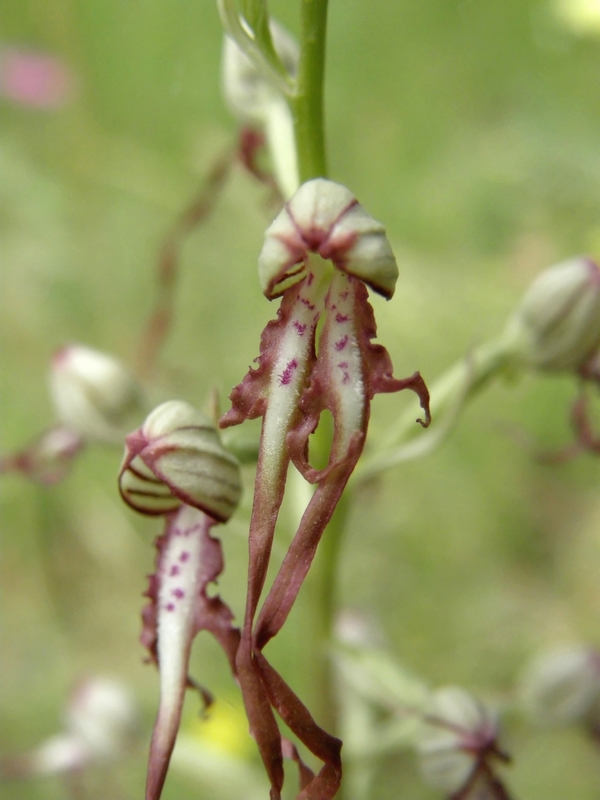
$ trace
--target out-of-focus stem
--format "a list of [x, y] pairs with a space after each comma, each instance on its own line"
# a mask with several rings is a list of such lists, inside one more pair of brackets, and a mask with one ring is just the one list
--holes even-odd
[[[452, 426], [467, 402], [488, 386], [491, 382], [509, 363], [511, 353], [505, 342], [499, 339], [487, 342], [453, 365], [436, 380], [430, 388], [430, 401], [433, 424]], [[402, 414], [394, 425], [387, 431], [385, 448], [366, 457], [360, 462], [351, 479], [352, 485], [365, 481], [407, 459], [399, 448], [420, 433], [421, 429], [415, 422], [420, 410], [416, 401]], [[435, 426], [430, 432], [421, 436], [435, 436], [436, 432]]]
[[316, 704], [314, 711], [317, 720], [326, 730], [339, 735], [339, 723], [335, 680], [332, 669], [331, 649], [337, 606], [337, 595], [339, 562], [347, 523], [349, 507], [348, 495], [344, 493], [341, 498], [323, 536], [313, 567], [310, 584], [310, 610], [314, 636], [311, 655], [311, 682], [317, 691]]
[[295, 130], [301, 183], [316, 177], [327, 177], [324, 124], [323, 98], [328, 0], [301, 0], [301, 49], [297, 80], [297, 89], [291, 101]]
[[180, 255], [185, 240], [191, 233], [211, 212], [235, 160], [235, 149], [229, 144], [213, 165], [202, 188], [180, 215], [167, 235], [161, 247], [157, 267], [158, 296], [155, 305], [141, 337], [137, 359], [138, 372], [144, 378], [149, 377], [155, 366], [158, 355], [171, 329], [173, 322], [175, 293], [179, 270]]

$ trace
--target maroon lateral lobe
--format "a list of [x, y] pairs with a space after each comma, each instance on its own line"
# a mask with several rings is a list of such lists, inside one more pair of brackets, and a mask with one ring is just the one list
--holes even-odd
[[308, 772], [301, 773], [301, 780], [305, 782], [296, 800], [332, 800], [340, 787], [342, 775], [341, 748], [342, 742], [317, 725], [309, 711], [278, 673], [268, 662], [261, 652], [257, 650], [255, 657], [257, 667], [270, 702], [287, 726], [313, 754], [323, 762], [323, 766], [318, 774], [310, 778]]
[[229, 397], [233, 407], [221, 417], [219, 427], [224, 428], [239, 424], [246, 420], [254, 419], [264, 415], [266, 411], [272, 370], [278, 354], [278, 347], [290, 321], [302, 284], [302, 282], [287, 291], [284, 295], [277, 313], [277, 318], [268, 322], [261, 336], [260, 347], [260, 354], [255, 361], [258, 365], [256, 369], [251, 367], [241, 383], [234, 388]]

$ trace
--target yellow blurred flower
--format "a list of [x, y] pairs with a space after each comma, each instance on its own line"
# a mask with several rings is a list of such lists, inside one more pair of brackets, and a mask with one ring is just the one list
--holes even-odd
[[600, 36], [600, 0], [555, 0], [554, 7], [555, 13], [557, 17], [563, 24], [574, 32], [580, 35], [585, 35]]
[[185, 733], [198, 742], [221, 752], [240, 757], [247, 758], [254, 753], [254, 743], [248, 731], [248, 722], [242, 707], [220, 698], [214, 702], [202, 717], [196, 717], [185, 727]]

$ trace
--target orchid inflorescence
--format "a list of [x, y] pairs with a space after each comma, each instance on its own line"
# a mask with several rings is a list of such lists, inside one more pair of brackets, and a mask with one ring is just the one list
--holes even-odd
[[[211, 421], [185, 403], [173, 401], [156, 408], [139, 430], [127, 437], [126, 454], [119, 477], [123, 500], [140, 513], [167, 516], [166, 534], [158, 540], [157, 573], [151, 578], [143, 639], [161, 671], [161, 702], [152, 745], [147, 798], [159, 796], [174, 741], [188, 678], [187, 665], [192, 637], [203, 628], [211, 631], [225, 648], [233, 671], [239, 681], [248, 717], [271, 781], [273, 798], [279, 797], [283, 783], [283, 753], [299, 758], [279, 732], [273, 709], [307, 748], [325, 763], [318, 776], [301, 763], [302, 798], [333, 798], [341, 780], [340, 741], [323, 730], [261, 652], [265, 646], [282, 628], [309, 569], [321, 537], [364, 446], [371, 400], [377, 392], [394, 392], [409, 388], [418, 394], [429, 424], [428, 392], [419, 373], [401, 381], [393, 377], [390, 359], [384, 347], [371, 343], [376, 331], [365, 283], [389, 298], [393, 294], [398, 269], [382, 225], [371, 218], [348, 190], [334, 182], [318, 179], [304, 183], [268, 229], [259, 262], [260, 279], [267, 298], [283, 296], [277, 320], [270, 322], [262, 335], [258, 365], [231, 394], [232, 408], [221, 420], [221, 428], [263, 416], [251, 527], [247, 606], [241, 636], [232, 625], [232, 614], [222, 600], [206, 597], [206, 587], [223, 569], [219, 544], [208, 533], [217, 522], [226, 522], [239, 501], [241, 490], [238, 462], [221, 446]], [[316, 488], [264, 604], [258, 613], [290, 460]], [[332, 413], [334, 429], [327, 467], [319, 470], [310, 464], [309, 441], [325, 408]]]
[[[186, 688], [197, 689], [207, 707], [213, 698], [188, 672], [193, 639], [202, 631], [212, 634], [225, 653], [233, 678], [240, 687], [250, 728], [269, 778], [271, 800], [281, 800], [285, 758], [299, 767], [299, 800], [332, 800], [342, 783], [341, 739], [323, 727], [264, 654], [265, 646], [282, 631], [349, 481], [372, 476], [401, 461], [431, 451], [451, 429], [466, 402], [494, 377], [531, 371], [572, 375], [581, 387], [600, 382], [600, 268], [582, 256], [549, 268], [533, 282], [499, 336], [453, 366], [432, 389], [431, 405], [443, 424], [409, 445], [404, 441], [431, 423], [430, 393], [419, 372], [398, 380], [386, 348], [373, 342], [377, 331], [369, 290], [391, 300], [400, 273], [384, 226], [367, 212], [350, 189], [327, 178], [319, 106], [322, 77], [326, 1], [303, 4], [304, 37], [301, 45], [268, 14], [266, 2], [242, 2], [243, 14], [234, 0], [218, 0], [225, 29], [223, 87], [226, 100], [241, 126], [237, 157], [270, 191], [279, 211], [266, 230], [258, 261], [258, 279], [265, 298], [280, 301], [276, 317], [265, 325], [256, 364], [230, 394], [231, 408], [217, 421], [179, 399], [162, 403], [148, 415], [143, 393], [127, 369], [110, 356], [80, 345], [63, 348], [53, 357], [50, 384], [57, 423], [26, 448], [0, 461], [0, 471], [16, 470], [45, 485], [62, 480], [78, 453], [90, 442], [120, 443], [132, 420], [139, 426], [127, 436], [118, 480], [121, 497], [136, 513], [165, 519], [164, 533], [156, 539], [156, 569], [149, 579], [141, 640], [159, 671], [160, 699], [150, 750], [145, 800], [159, 800], [179, 728]], [[420, 700], [401, 711], [419, 722], [414, 737], [425, 779], [452, 800], [507, 800], [509, 795], [495, 768], [510, 759], [499, 746], [497, 716], [471, 694], [455, 686], [431, 692], [417, 687]], [[240, 462], [224, 444], [218, 431], [262, 418], [250, 525], [246, 604], [240, 628], [229, 605], [212, 590], [224, 568], [223, 548], [214, 531], [231, 520], [243, 494]], [[527, 700], [540, 717], [577, 719], [598, 735], [599, 661], [596, 650], [584, 649], [538, 665], [529, 676]], [[161, 296], [147, 326], [140, 351], [139, 372], [148, 377], [172, 320], [177, 254], [183, 237], [209, 212], [234, 160], [229, 147], [202, 191], [177, 222], [163, 249], [159, 266]], [[32, 761], [41, 775], [58, 752], [67, 771], [112, 754], [103, 726], [91, 745], [88, 734], [95, 726], [75, 722]], [[407, 389], [416, 395], [422, 414], [410, 407], [361, 471], [373, 397]], [[265, 592], [279, 515], [292, 466], [310, 488], [296, 531], [269, 587]], [[577, 440], [571, 451], [600, 451], [589, 420], [583, 387], [572, 409]], [[356, 682], [376, 705], [389, 690], [370, 676]], [[297, 742], [322, 763], [317, 773], [305, 763]], [[291, 732], [293, 741], [282, 734], [278, 717]], [[330, 440], [324, 431], [328, 417], [334, 426]], [[259, 160], [264, 147], [270, 162], [266, 169]], [[340, 676], [355, 668], [337, 664]]]

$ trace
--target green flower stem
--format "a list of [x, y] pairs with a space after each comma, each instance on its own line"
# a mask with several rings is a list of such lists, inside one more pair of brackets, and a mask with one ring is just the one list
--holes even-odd
[[[301, 0], [301, 48], [296, 91], [290, 101], [293, 116], [300, 177], [301, 183], [316, 177], [327, 177], [323, 101], [328, 0]], [[335, 684], [329, 652], [334, 628], [338, 561], [347, 514], [348, 499], [343, 496], [323, 536], [311, 574], [311, 618], [314, 672], [312, 678], [317, 704], [316, 717], [320, 725], [334, 734], [338, 732]], [[311, 451], [326, 462], [331, 442], [330, 425], [321, 424], [311, 439]]]
[[316, 177], [327, 177], [324, 124], [323, 99], [328, 0], [301, 0], [301, 47], [296, 92], [290, 100], [293, 115], [301, 183]]
[[333, 672], [331, 653], [337, 604], [338, 570], [342, 546], [348, 518], [349, 502], [348, 493], [344, 492], [324, 533], [310, 575], [310, 615], [312, 632], [311, 661], [311, 682], [315, 690], [315, 717], [319, 725], [335, 735], [339, 735], [339, 726], [336, 690], [336, 678]]
[[490, 385], [493, 379], [510, 369], [512, 353], [508, 344], [501, 339], [487, 342], [453, 365], [437, 379], [430, 388], [432, 427], [428, 433], [421, 433], [421, 428], [414, 423], [418, 416], [422, 416], [417, 402], [411, 403], [408, 409], [386, 433], [385, 447], [368, 455], [361, 460], [350, 481], [353, 487], [374, 477], [384, 471], [409, 458], [428, 453], [433, 447], [419, 451], [416, 447], [409, 456], [405, 444], [420, 434], [424, 442], [427, 436], [432, 443], [439, 444], [454, 426], [466, 403]]

